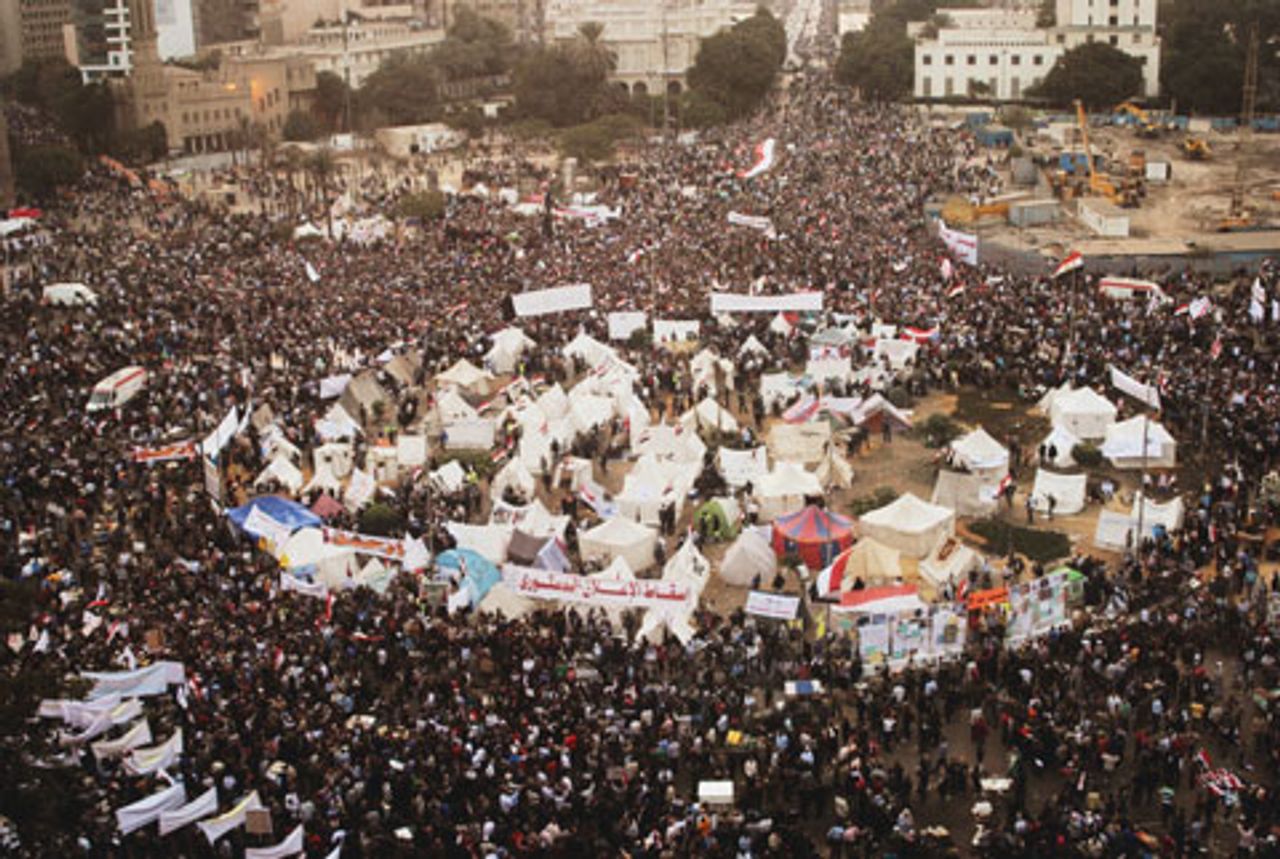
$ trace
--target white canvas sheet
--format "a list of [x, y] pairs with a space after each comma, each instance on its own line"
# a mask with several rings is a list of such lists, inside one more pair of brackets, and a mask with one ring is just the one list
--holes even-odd
[[522, 317], [530, 317], [591, 308], [593, 304], [591, 285], [587, 284], [578, 284], [568, 286], [556, 287], [517, 294], [512, 296], [513, 307], [516, 315]]
[[722, 292], [711, 292], [710, 309], [712, 314], [802, 312], [821, 312], [823, 307], [823, 293], [815, 291], [772, 296], [738, 294]]

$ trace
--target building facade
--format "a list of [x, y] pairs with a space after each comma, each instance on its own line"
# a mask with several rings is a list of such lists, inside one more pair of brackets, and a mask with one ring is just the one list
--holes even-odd
[[7, 75], [17, 70], [22, 64], [22, 22], [20, 10], [20, 0], [0, 0], [0, 75]]
[[68, 54], [69, 36], [73, 35], [71, 0], [18, 0], [19, 6], [21, 53], [23, 61], [36, 60], [65, 59]]
[[754, 14], [757, 4], [735, 0], [548, 0], [546, 20], [549, 41], [572, 41], [583, 23], [594, 22], [603, 25], [601, 40], [616, 56], [617, 64], [611, 78], [633, 94], [679, 93], [683, 88], [687, 71], [695, 61], [701, 40]]
[[915, 68], [914, 91], [915, 98], [982, 97], [1014, 102], [1025, 97], [1026, 90], [1040, 83], [1064, 52], [1090, 42], [1105, 42], [1138, 59], [1143, 68], [1143, 97], [1153, 97], [1159, 94], [1160, 40], [1156, 33], [1156, 0], [1057, 0], [1055, 27], [1037, 28], [1034, 9], [954, 9], [945, 13], [950, 22], [934, 35], [925, 35], [919, 25], [915, 25]]

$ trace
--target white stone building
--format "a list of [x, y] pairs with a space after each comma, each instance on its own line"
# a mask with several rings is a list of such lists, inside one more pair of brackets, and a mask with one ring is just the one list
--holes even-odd
[[1031, 9], [958, 9], [945, 12], [951, 23], [939, 29], [935, 37], [924, 36], [919, 25], [912, 28], [915, 36], [915, 69], [914, 94], [916, 98], [939, 98], [981, 95], [1003, 101], [1018, 101], [1028, 88], [1040, 82], [1066, 50], [1094, 41], [1107, 43], [1139, 59], [1143, 66], [1143, 96], [1153, 97], [1159, 94], [1160, 41], [1155, 31], [1156, 0], [1057, 0], [1057, 23], [1052, 29], [1035, 27], [1036, 12]]
[[684, 74], [694, 63], [701, 40], [754, 14], [757, 4], [740, 0], [549, 0], [546, 10], [548, 40], [567, 41], [576, 38], [579, 26], [590, 21], [604, 25], [601, 40], [618, 58], [612, 80], [635, 94], [660, 94], [666, 89], [675, 95], [684, 88]]

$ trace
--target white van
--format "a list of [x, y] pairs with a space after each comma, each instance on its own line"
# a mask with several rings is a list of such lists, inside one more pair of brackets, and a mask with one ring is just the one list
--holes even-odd
[[113, 409], [124, 405], [146, 386], [148, 378], [147, 370], [138, 366], [129, 366], [116, 371], [101, 381], [94, 387], [87, 406], [87, 411], [94, 412], [106, 409]]

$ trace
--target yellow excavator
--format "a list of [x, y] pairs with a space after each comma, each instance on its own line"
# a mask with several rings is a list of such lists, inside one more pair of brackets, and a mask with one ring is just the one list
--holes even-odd
[[1202, 138], [1187, 136], [1183, 142], [1183, 152], [1190, 160], [1207, 160], [1211, 158], [1212, 151], [1207, 141]]
[[1087, 118], [1081, 100], [1075, 100], [1074, 104], [1085, 153], [1088, 172], [1088, 188], [1091, 193], [1103, 196], [1111, 202], [1122, 207], [1133, 208], [1139, 205], [1142, 191], [1140, 179], [1125, 179], [1119, 188], [1111, 181], [1096, 172], [1089, 135]]
[[1136, 121], [1136, 132], [1139, 137], [1150, 139], [1158, 137], [1162, 129], [1159, 125], [1153, 122], [1149, 114], [1142, 108], [1127, 100], [1113, 108], [1113, 113], [1122, 114], [1130, 116]]

